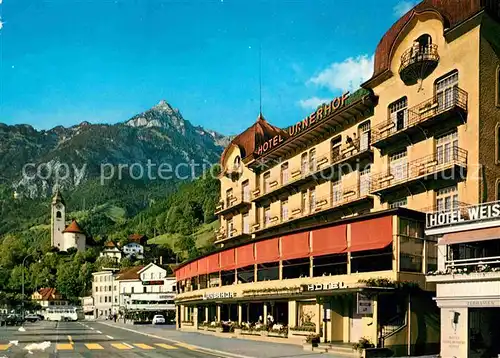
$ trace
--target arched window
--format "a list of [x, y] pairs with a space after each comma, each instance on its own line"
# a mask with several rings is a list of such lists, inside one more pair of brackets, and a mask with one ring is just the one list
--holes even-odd
[[234, 169], [239, 169], [241, 164], [241, 160], [240, 156], [237, 156], [234, 161], [234, 165], [233, 163]]
[[427, 34], [424, 34], [420, 36], [416, 39], [416, 42], [418, 42], [421, 48], [432, 44], [432, 40], [431, 36]]
[[60, 211], [57, 211], [56, 214], [56, 218], [61, 218], [62, 216], [62, 215]]

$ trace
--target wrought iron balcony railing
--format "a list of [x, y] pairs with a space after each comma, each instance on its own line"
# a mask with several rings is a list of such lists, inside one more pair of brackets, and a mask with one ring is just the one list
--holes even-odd
[[[400, 184], [441, 172], [456, 166], [466, 168], [467, 164], [467, 151], [458, 147], [453, 147], [448, 151], [435, 153], [404, 164], [394, 165], [389, 169], [371, 176], [371, 191], [376, 192]], [[446, 179], [459, 181], [466, 178], [459, 178], [451, 177]], [[462, 173], [457, 174], [461, 175]]]
[[235, 208], [239, 206], [247, 204], [250, 205], [250, 194], [248, 193], [247, 195], [243, 194], [239, 196], [229, 196], [219, 202], [219, 205], [216, 206], [215, 214], [222, 214], [226, 212], [231, 209]]
[[375, 147], [378, 141], [379, 142], [384, 140], [398, 133], [402, 133], [409, 129], [427, 121], [432, 118], [435, 118], [454, 109], [460, 109], [465, 112], [467, 111], [468, 93], [458, 87], [454, 87], [447, 92], [442, 92], [426, 100], [415, 106], [407, 109], [404, 118], [399, 124], [395, 118], [391, 118], [377, 125], [372, 128], [372, 141]]
[[418, 80], [426, 77], [436, 68], [440, 58], [438, 51], [438, 46], [435, 44], [428, 44], [426, 45], [421, 45], [413, 46], [408, 49], [402, 54], [399, 71], [400, 76], [403, 81], [408, 84], [417, 82]]

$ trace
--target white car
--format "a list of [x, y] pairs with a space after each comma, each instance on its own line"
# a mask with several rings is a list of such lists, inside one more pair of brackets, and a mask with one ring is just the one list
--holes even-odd
[[154, 324], [165, 324], [165, 319], [163, 315], [156, 315], [153, 317], [152, 324], [156, 325]]

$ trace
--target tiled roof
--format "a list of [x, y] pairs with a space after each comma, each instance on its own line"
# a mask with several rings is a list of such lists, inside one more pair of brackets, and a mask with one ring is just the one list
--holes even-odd
[[145, 235], [141, 234], [132, 234], [128, 236], [128, 240], [139, 243], [148, 238]]
[[65, 229], [63, 232], [64, 233], [77, 233], [84, 234], [83, 230], [80, 227], [76, 220], [73, 220]]
[[62, 297], [60, 293], [59, 294], [55, 288], [42, 288], [37, 292], [41, 295], [41, 299], [39, 300], [45, 301], [60, 300]]
[[225, 149], [221, 157], [221, 163], [224, 163], [227, 152], [233, 146], [237, 146], [240, 150], [242, 159], [246, 158], [256, 151], [259, 146], [279, 133], [286, 137], [286, 132], [281, 129], [270, 124], [266, 121], [264, 117], [260, 114], [255, 123], [233, 139], [229, 145]]
[[116, 245], [113, 241], [109, 241], [105, 243], [105, 247], [112, 248], [116, 247]]
[[145, 266], [136, 266], [134, 267], [128, 268], [120, 271], [116, 276], [116, 280], [128, 280], [139, 279], [139, 271]]
[[438, 13], [443, 19], [445, 29], [451, 29], [474, 15], [484, 8], [495, 16], [499, 16], [499, 2], [487, 0], [424, 0], [400, 18], [383, 36], [376, 49], [374, 60], [374, 72], [372, 77], [369, 81], [389, 70], [392, 52], [397, 39], [404, 28], [416, 14], [431, 11]]

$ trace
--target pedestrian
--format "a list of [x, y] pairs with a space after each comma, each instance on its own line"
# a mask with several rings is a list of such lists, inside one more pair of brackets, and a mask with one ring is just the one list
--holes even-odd
[[114, 313], [113, 317], [115, 324], [117, 320], [117, 315], [118, 314]]

